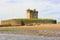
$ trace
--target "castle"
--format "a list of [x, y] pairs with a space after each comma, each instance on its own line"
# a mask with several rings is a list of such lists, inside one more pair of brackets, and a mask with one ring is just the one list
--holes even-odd
[[35, 8], [34, 10], [27, 9], [26, 17], [29, 19], [38, 19], [38, 10], [37, 12]]
[[1, 25], [3, 25], [14, 26], [15, 25], [16, 26], [20, 25], [18, 26], [30, 25], [28, 26], [34, 25], [47, 24], [56, 24], [57, 23], [56, 20], [50, 19], [38, 19], [38, 10], [37, 12], [35, 8], [34, 10], [27, 9], [26, 18], [27, 19], [17, 19], [5, 20], [1, 21]]

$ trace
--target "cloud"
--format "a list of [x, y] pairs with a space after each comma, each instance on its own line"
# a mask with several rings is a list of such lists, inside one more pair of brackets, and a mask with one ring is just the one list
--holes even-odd
[[60, 0], [42, 0], [40, 1], [45, 1], [50, 2], [54, 4], [60, 4]]
[[60, 4], [60, 0], [50, 0], [51, 3]]
[[18, 1], [14, 0], [9, 0], [5, 2], [9, 3], [16, 3]]
[[[39, 18], [48, 18], [49, 15], [49, 18], [54, 18], [58, 19], [60, 16], [59, 17], [60, 13], [60, 1], [59, 0], [55, 1], [57, 0], [3, 0], [1, 1], [0, 2], [0, 18], [2, 19], [15, 18], [20, 18], [18, 17], [23, 18], [27, 17], [26, 16], [26, 9], [30, 8], [31, 9], [37, 9], [39, 12]], [[57, 16], [58, 16], [58, 17], [57, 18]]]

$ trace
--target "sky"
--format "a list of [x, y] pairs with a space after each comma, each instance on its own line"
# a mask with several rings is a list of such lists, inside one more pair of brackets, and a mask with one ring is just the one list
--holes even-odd
[[38, 18], [41, 19], [39, 18], [43, 18], [47, 19], [45, 18], [56, 19], [58, 21], [60, 21], [60, 0], [0, 0], [0, 21], [3, 20], [9, 19], [22, 18], [26, 18], [26, 10], [29, 9], [29, 8], [33, 10], [34, 9], [36, 9], [38, 12]]

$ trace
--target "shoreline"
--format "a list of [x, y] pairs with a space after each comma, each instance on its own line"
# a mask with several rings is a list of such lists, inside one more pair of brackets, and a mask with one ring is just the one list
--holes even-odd
[[[29, 35], [40, 36], [53, 37], [60, 37], [60, 24], [42, 24], [38, 26], [37, 25], [35, 26], [14, 26], [4, 27], [0, 27], [0, 33], [5, 34], [10, 34], [21, 35], [19, 34], [23, 35], [21, 34], [25, 35]], [[49, 27], [49, 25], [50, 25], [50, 26]], [[41, 32], [41, 30], [42, 30], [42, 31]]]

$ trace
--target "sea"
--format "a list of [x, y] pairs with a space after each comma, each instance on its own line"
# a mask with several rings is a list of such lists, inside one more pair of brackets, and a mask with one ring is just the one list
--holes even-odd
[[0, 40], [60, 40], [60, 38], [58, 37], [47, 37], [41, 36], [37, 36], [25, 35], [20, 35], [8, 34], [0, 34]]
[[[56, 37], [52, 36], [53, 37], [49, 36], [50, 37], [46, 36], [42, 36], [44, 35], [40, 36], [33, 35], [21, 34], [17, 34], [18, 33], [31, 33], [29, 34], [33, 33], [32, 34], [38, 33], [37, 34], [41, 33], [44, 34], [52, 34], [50, 33], [55, 34], [60, 34], [60, 31], [56, 31], [48, 30], [25, 30], [17, 29], [13, 30], [9, 29], [11, 30], [0, 30], [0, 40], [60, 40], [60, 37]], [[13, 33], [17, 33], [15, 34]], [[8, 34], [7, 35], [7, 33], [8, 33]], [[10, 33], [11, 33], [11, 34], [10, 35]]]

